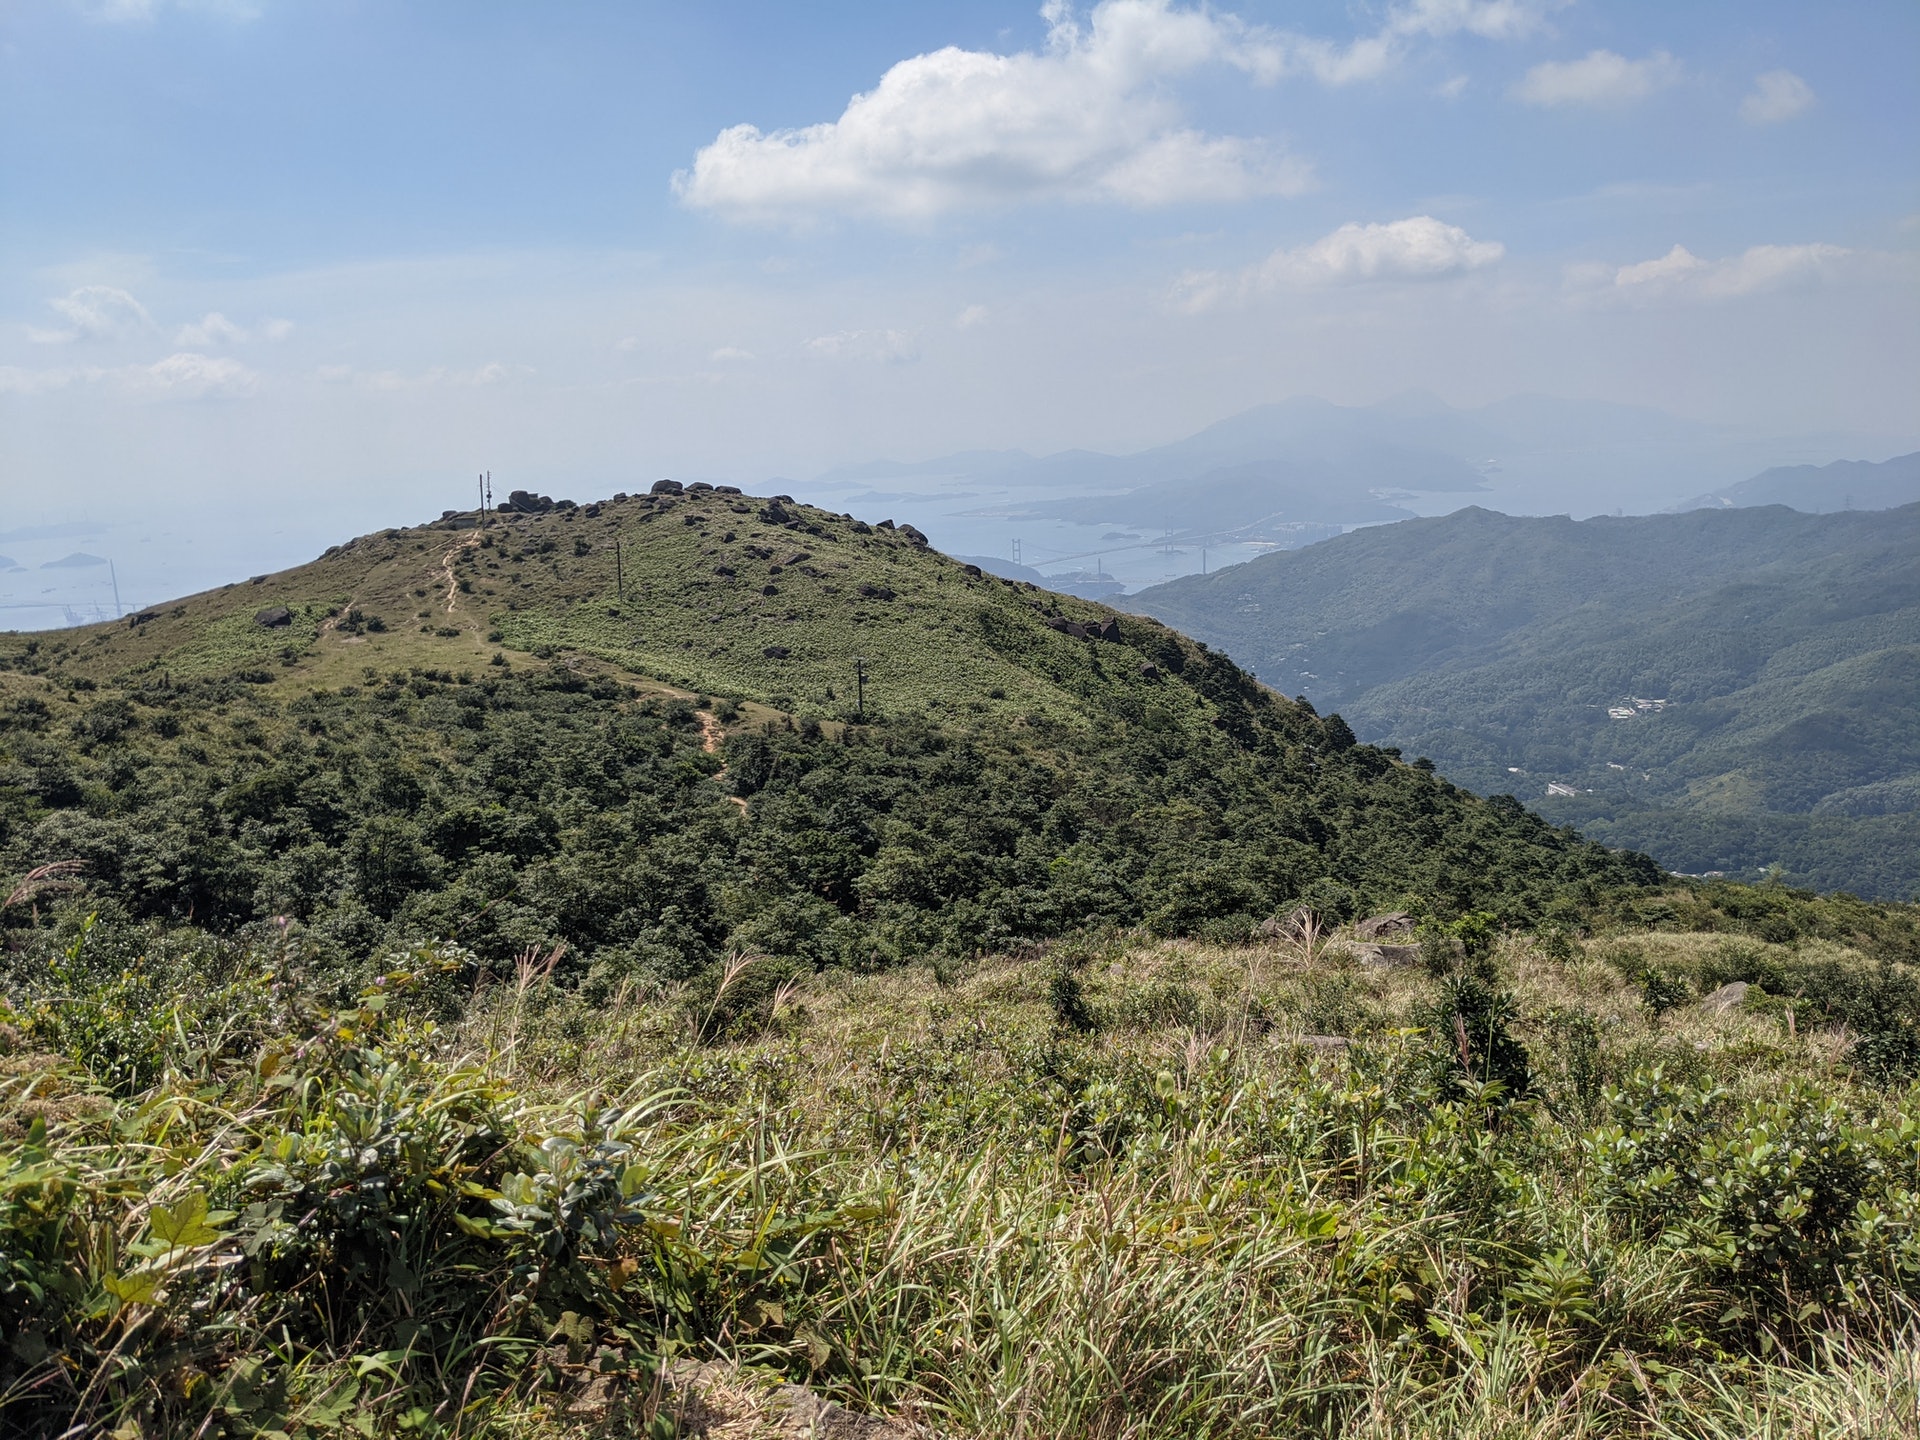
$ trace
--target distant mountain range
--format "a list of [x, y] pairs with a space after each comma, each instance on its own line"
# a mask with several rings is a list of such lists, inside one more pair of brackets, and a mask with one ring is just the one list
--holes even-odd
[[1543, 813], [1608, 842], [1643, 849], [1674, 870], [1752, 875], [1775, 863], [1806, 884], [1902, 898], [1920, 891], [1920, 504], [1895, 510], [1807, 515], [1773, 505], [1620, 519], [1515, 518], [1482, 509], [1360, 530], [1326, 543], [1148, 589], [1125, 602], [1225, 650], [1276, 688], [1339, 711], [1364, 739], [1431, 757], [1448, 777], [1481, 791], [1511, 790]]
[[1734, 508], [1780, 504], [1807, 513], [1887, 509], [1920, 502], [1920, 451], [1879, 462], [1839, 461], [1823, 466], [1803, 465], [1775, 467], [1717, 493], [1699, 495], [1674, 507], [1671, 513], [1704, 508]]
[[841, 467], [817, 477], [817, 486], [943, 481], [946, 489], [986, 492], [992, 514], [1092, 524], [1117, 523], [1196, 538], [1233, 532], [1239, 537], [1300, 544], [1299, 525], [1364, 525], [1452, 507], [1454, 497], [1475, 492], [1502, 509], [1527, 513], [1655, 510], [1706, 485], [1729, 487], [1699, 501], [1718, 505], [1761, 467], [1794, 458], [1869, 453], [1887, 442], [1844, 436], [1758, 437], [1640, 407], [1526, 394], [1474, 408], [1455, 408], [1424, 392], [1411, 392], [1370, 406], [1342, 406], [1310, 396], [1254, 407], [1178, 441], [1121, 456], [1076, 449], [1040, 457], [1018, 450], [971, 450], [917, 462], [877, 461]]

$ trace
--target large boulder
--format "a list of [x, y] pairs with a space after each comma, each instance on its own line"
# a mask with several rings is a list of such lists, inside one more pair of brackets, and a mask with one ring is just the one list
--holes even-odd
[[662, 479], [655, 482], [650, 488], [650, 493], [656, 495], [681, 495], [684, 491], [683, 485], [679, 482], [668, 479]]
[[1416, 926], [1414, 920], [1404, 912], [1391, 912], [1363, 920], [1356, 926], [1355, 933], [1360, 939], [1372, 941], [1411, 934]]
[[1361, 964], [1372, 968], [1389, 969], [1405, 969], [1418, 965], [1422, 957], [1421, 946], [1414, 944], [1357, 943], [1351, 947], [1357, 961]]
[[1720, 987], [1701, 999], [1699, 1006], [1705, 1013], [1724, 1014], [1740, 1008], [1745, 1005], [1750, 987], [1745, 981], [1734, 981]]
[[289, 626], [292, 620], [292, 612], [286, 606], [274, 606], [262, 609], [255, 614], [254, 623], [263, 628], [281, 628]]

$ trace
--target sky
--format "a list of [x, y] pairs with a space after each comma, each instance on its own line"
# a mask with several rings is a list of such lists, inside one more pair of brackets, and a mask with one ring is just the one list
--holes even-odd
[[[1920, 435], [1920, 7], [1908, 0], [1647, 4], [1579, 0], [1173, 3], [506, 3], [502, 0], [0, 0], [0, 556], [0, 604], [43, 607], [106, 593], [96, 567], [39, 568], [73, 553], [103, 557], [131, 603], [305, 558], [342, 537], [471, 504], [475, 477], [583, 500], [670, 476], [757, 484], [880, 456], [918, 459], [965, 447], [1128, 451], [1173, 440], [1249, 406], [1306, 394], [1361, 405], [1417, 388], [1465, 406], [1527, 391], [1640, 404], [1749, 431], [1828, 435], [1839, 459]], [[1, 625], [56, 622], [19, 607]]]

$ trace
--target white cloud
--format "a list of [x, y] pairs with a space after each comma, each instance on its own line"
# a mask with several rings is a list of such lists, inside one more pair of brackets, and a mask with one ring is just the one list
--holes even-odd
[[201, 321], [183, 327], [176, 333], [175, 342], [179, 346], [203, 348], [224, 344], [242, 343], [250, 338], [249, 333], [219, 312], [209, 312]]
[[985, 323], [989, 317], [989, 312], [983, 305], [971, 304], [966, 306], [957, 314], [953, 323], [957, 329], [966, 330], [975, 328]]
[[439, 366], [413, 373], [391, 370], [363, 371], [347, 365], [324, 365], [315, 372], [320, 379], [331, 384], [350, 385], [359, 389], [383, 392], [397, 392], [442, 387], [473, 387], [488, 386], [533, 373], [530, 367], [492, 362], [470, 370], [460, 370]]
[[89, 285], [77, 288], [64, 297], [48, 301], [49, 306], [67, 322], [66, 328], [53, 330], [29, 329], [29, 337], [39, 343], [68, 343], [81, 340], [100, 341], [120, 339], [156, 328], [150, 315], [137, 299], [124, 289], [103, 285]]
[[1815, 100], [1814, 92], [1804, 79], [1788, 70], [1780, 69], [1762, 73], [1756, 77], [1753, 90], [1742, 100], [1739, 110], [1741, 118], [1751, 125], [1764, 125], [1782, 122], [1796, 117], [1811, 107]]
[[261, 377], [236, 360], [193, 352], [178, 352], [150, 365], [66, 367], [37, 370], [14, 367], [0, 367], [0, 393], [35, 395], [79, 385], [106, 386], [135, 397], [176, 399], [241, 398], [256, 393]]
[[1459, 98], [1469, 86], [1470, 80], [1466, 74], [1460, 74], [1452, 77], [1435, 88], [1434, 94], [1440, 99], [1453, 100]]
[[1292, 249], [1278, 249], [1258, 263], [1238, 272], [1196, 271], [1179, 277], [1171, 297], [1175, 309], [1194, 312], [1288, 288], [1310, 288], [1377, 281], [1428, 281], [1481, 269], [1501, 259], [1505, 252], [1500, 242], [1476, 240], [1460, 228], [1424, 215], [1386, 223], [1349, 223], [1314, 242]]
[[1678, 243], [1663, 256], [1619, 267], [1585, 266], [1569, 272], [1569, 285], [1589, 293], [1637, 304], [1686, 299], [1723, 300], [1833, 278], [1856, 255], [1852, 250], [1830, 244], [1756, 245], [1739, 254], [1714, 261], [1697, 256]]
[[752, 352], [742, 348], [731, 346], [724, 346], [714, 350], [709, 358], [715, 362], [726, 363], [730, 362], [741, 363], [754, 361], [756, 357]]
[[1633, 61], [1612, 51], [1597, 49], [1578, 61], [1546, 62], [1531, 68], [1513, 88], [1514, 97], [1526, 103], [1541, 106], [1617, 106], [1635, 103], [1677, 82], [1683, 72], [1680, 63], [1666, 51], [1656, 51], [1643, 59]]
[[210, 15], [234, 21], [249, 21], [259, 18], [263, 6], [254, 0], [173, 0], [171, 5], [165, 0], [74, 0], [74, 5], [87, 19], [100, 23], [151, 23], [167, 8]]
[[234, 359], [184, 351], [172, 355], [152, 365], [125, 372], [135, 388], [183, 398], [239, 398], [252, 394], [258, 388], [259, 376]]
[[1532, 28], [1543, 0], [1417, 0], [1390, 10], [1380, 31], [1342, 46], [1248, 24], [1230, 13], [1177, 6], [1170, 0], [1101, 0], [1084, 19], [1065, 0], [1049, 0], [1041, 12], [1049, 29], [1045, 49], [1005, 54], [949, 47], [895, 63], [872, 90], [853, 97], [838, 120], [767, 133], [747, 123], [723, 130], [672, 183], [683, 203], [741, 220], [800, 219], [831, 211], [915, 222], [961, 207], [1035, 200], [1111, 202], [1140, 207], [1300, 193], [1311, 184], [1311, 167], [1266, 139], [1208, 134], [1187, 125], [1169, 87], [1207, 67], [1234, 68], [1262, 85], [1299, 73], [1335, 84], [1376, 76], [1390, 66], [1413, 40], [1463, 33], [1502, 39]]
[[1166, 0], [1103, 0], [1085, 26], [1062, 6], [1048, 6], [1049, 42], [1046, 52], [1003, 55], [951, 47], [894, 64], [871, 92], [855, 96], [837, 121], [767, 134], [748, 124], [724, 130], [673, 183], [684, 203], [746, 220], [837, 211], [920, 220], [961, 206], [1035, 199], [1103, 200], [1143, 206], [1297, 191], [1307, 183], [1307, 168], [1259, 141], [1202, 134], [1185, 126], [1163, 84], [1209, 64], [1233, 65], [1262, 77], [1272, 68], [1267, 49], [1234, 17], [1173, 8]]
[[808, 340], [803, 348], [810, 354], [824, 359], [873, 361], [888, 364], [903, 364], [918, 360], [919, 354], [910, 332], [896, 329], [870, 329], [833, 332]]
[[1514, 39], [1538, 28], [1542, 11], [1552, 6], [1553, 0], [1418, 0], [1391, 10], [1378, 31], [1340, 46], [1327, 41], [1295, 36], [1283, 37], [1283, 68], [1290, 73], [1308, 73], [1325, 84], [1338, 85], [1377, 78], [1393, 67], [1415, 39], [1443, 39], [1463, 33], [1490, 40]]

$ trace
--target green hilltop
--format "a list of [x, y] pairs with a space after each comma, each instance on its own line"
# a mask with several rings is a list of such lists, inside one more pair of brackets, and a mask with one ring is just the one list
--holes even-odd
[[453, 936], [494, 960], [557, 942], [598, 975], [692, 974], [743, 948], [806, 964], [880, 964], [929, 952], [962, 954], [1105, 923], [1237, 936], [1301, 899], [1335, 915], [1391, 903], [1447, 920], [1479, 909], [1528, 923], [1661, 878], [1645, 859], [1592, 846], [1504, 801], [1485, 802], [1260, 685], [1226, 658], [1156, 622], [987, 575], [929, 549], [918, 533], [795, 504], [705, 489], [507, 515], [457, 515], [344, 543], [310, 564], [158, 606], [115, 624], [0, 640], [0, 855], [12, 870], [77, 859], [99, 903], [125, 920], [230, 929], [281, 915], [347, 955], [421, 936]]

